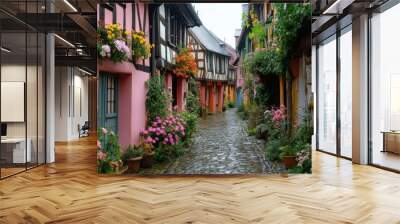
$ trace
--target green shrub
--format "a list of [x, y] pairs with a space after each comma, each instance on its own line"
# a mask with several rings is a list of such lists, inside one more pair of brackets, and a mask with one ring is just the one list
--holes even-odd
[[199, 115], [201, 111], [200, 106], [199, 90], [199, 86], [197, 82], [194, 78], [189, 78], [188, 81], [188, 90], [186, 98], [186, 110], [189, 112]]
[[166, 116], [168, 111], [169, 102], [168, 101], [168, 96], [164, 87], [164, 80], [163, 76], [157, 75], [153, 75], [147, 82], [147, 89], [146, 108], [148, 116], [148, 124], [151, 124], [155, 119], [158, 116], [162, 118]]
[[260, 84], [256, 86], [256, 93], [254, 99], [255, 103], [259, 105], [264, 108], [266, 108], [268, 106], [269, 98], [269, 94], [266, 87], [262, 84]]
[[263, 122], [261, 124], [257, 125], [256, 129], [255, 133], [256, 131], [256, 137], [259, 139], [266, 139], [269, 131], [270, 127], [267, 123]]
[[280, 154], [279, 155], [281, 159], [285, 156], [296, 156], [297, 152], [298, 152], [296, 148], [290, 145], [287, 145], [279, 147]]
[[196, 129], [197, 123], [198, 118], [196, 113], [190, 112], [182, 112], [181, 115], [183, 120], [185, 121], [186, 125], [185, 133], [187, 137], [191, 137], [193, 133]]
[[181, 142], [178, 143], [173, 145], [161, 145], [155, 149], [155, 159], [157, 162], [172, 161], [176, 158], [182, 156], [184, 153], [184, 144]]
[[249, 128], [247, 129], [248, 135], [253, 136], [257, 135], [256, 134], [256, 130], [257, 132], [256, 128]]
[[243, 102], [238, 108], [237, 112], [240, 117], [245, 120], [247, 119], [249, 115], [247, 110]]
[[270, 49], [266, 50], [263, 50], [254, 52], [252, 55], [247, 55], [244, 61], [244, 66], [245, 70], [254, 75], [264, 76], [273, 75], [282, 75], [284, 72], [284, 68], [282, 64], [282, 57], [280, 53], [276, 50], [274, 49]]
[[249, 105], [248, 112], [248, 128], [251, 129], [255, 129], [263, 120], [264, 114], [263, 116], [264, 111], [262, 107], [254, 103], [252, 103]]
[[289, 139], [284, 137], [276, 139], [271, 139], [267, 141], [266, 146], [266, 156], [269, 160], [274, 161], [281, 161], [281, 157], [280, 156], [281, 152], [280, 148], [289, 144]]
[[296, 130], [294, 138], [294, 141], [305, 144], [307, 143], [311, 143], [311, 139], [313, 134], [313, 129], [311, 113], [307, 111], [306, 110], [302, 121], [298, 128]]

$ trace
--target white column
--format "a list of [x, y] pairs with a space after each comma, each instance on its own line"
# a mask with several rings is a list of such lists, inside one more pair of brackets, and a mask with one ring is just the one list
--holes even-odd
[[368, 15], [361, 15], [361, 16], [353, 20], [352, 29], [353, 32], [352, 37], [352, 71], [353, 75], [352, 80], [352, 94], [353, 96], [352, 103], [352, 159], [354, 163], [363, 164], [368, 164], [368, 75]]
[[317, 108], [316, 93], [317, 95], [316, 88], [317, 84], [316, 81], [317, 80], [316, 77], [317, 72], [316, 69], [317, 68], [316, 63], [317, 63], [316, 56], [317, 51], [315, 45], [312, 45], [312, 56], [311, 60], [312, 72], [312, 84], [311, 88], [314, 105], [313, 108], [313, 125], [314, 129], [312, 137], [312, 149], [315, 150], [316, 150], [316, 134], [317, 124], [316, 120], [317, 116]]
[[54, 34], [47, 34], [46, 41], [47, 48], [46, 57], [47, 68], [46, 75], [46, 83], [47, 87], [46, 98], [47, 96], [46, 103], [47, 103], [46, 112], [47, 117], [46, 118], [46, 135], [47, 133], [46, 140], [47, 145], [46, 152], [46, 163], [51, 163], [55, 161], [55, 147], [54, 143], [55, 129], [55, 49]]

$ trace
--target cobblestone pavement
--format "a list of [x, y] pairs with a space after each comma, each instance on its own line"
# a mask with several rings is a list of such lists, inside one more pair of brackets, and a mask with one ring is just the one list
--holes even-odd
[[169, 167], [166, 173], [171, 174], [235, 174], [258, 173], [278, 173], [281, 168], [277, 168], [264, 159], [264, 151], [263, 153], [264, 144], [262, 140], [258, 140], [252, 136], [248, 136], [246, 129], [246, 122], [241, 119], [237, 114], [235, 109], [230, 109], [222, 113], [220, 113], [209, 116], [205, 119], [199, 119], [197, 131], [193, 137], [193, 142], [187, 153], [176, 161], [174, 164]]

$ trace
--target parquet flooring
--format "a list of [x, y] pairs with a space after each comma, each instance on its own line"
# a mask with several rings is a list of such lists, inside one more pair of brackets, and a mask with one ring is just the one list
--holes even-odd
[[22, 174], [0, 181], [0, 223], [170, 223], [174, 224], [179, 223], [371, 223], [375, 224], [400, 223], [400, 175], [368, 166], [353, 165], [348, 161], [317, 152], [313, 154], [314, 166], [312, 175], [274, 176], [235, 176], [221, 177], [214, 176], [202, 177], [198, 176], [186, 177], [167, 176], [163, 177], [103, 176], [95, 173], [95, 141], [93, 137], [66, 145], [57, 145], [57, 163], [40, 167]]

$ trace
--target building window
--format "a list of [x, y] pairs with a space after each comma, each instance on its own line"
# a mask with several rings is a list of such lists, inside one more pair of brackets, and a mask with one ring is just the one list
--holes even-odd
[[340, 106], [340, 155], [350, 158], [352, 157], [352, 38], [351, 25], [346, 30], [341, 32], [340, 41]]
[[323, 43], [320, 44], [318, 50], [318, 102], [317, 106], [318, 110], [318, 149], [331, 153], [336, 154], [337, 125], [336, 121], [337, 117], [336, 112], [336, 93], [337, 95], [336, 86], [336, 78], [337, 74], [336, 67], [336, 36], [333, 36]]
[[107, 106], [106, 107], [106, 114], [112, 114], [116, 113], [116, 83], [117, 83], [114, 77], [107, 77], [107, 91], [106, 102]]
[[370, 84], [371, 88], [370, 99], [370, 119], [371, 123], [370, 128], [372, 147], [371, 156], [373, 164], [396, 170], [400, 170], [400, 103], [399, 97], [400, 93], [400, 65], [398, 55], [400, 48], [399, 42], [400, 34], [395, 27], [398, 27], [398, 21], [400, 21], [400, 3], [387, 10], [379, 14], [375, 14], [371, 19], [371, 73]]
[[185, 46], [184, 39], [184, 35], [185, 29], [184, 25], [179, 22], [179, 17], [176, 12], [172, 9], [170, 8], [168, 11], [169, 14], [168, 19], [168, 40], [170, 43], [171, 44], [177, 47], [181, 47]]
[[212, 53], [207, 53], [207, 61], [208, 71], [211, 72], [213, 71], [213, 57]]
[[[46, 83], [45, 69], [46, 50], [45, 52], [46, 38], [45, 34], [37, 30], [29, 28], [23, 25], [19, 25], [18, 21], [4, 12], [0, 12], [1, 21], [9, 21], [0, 28], [0, 93], [1, 134], [2, 138], [13, 140], [14, 143], [0, 144], [0, 179], [4, 178], [37, 166], [44, 163], [46, 158], [46, 149], [45, 145], [46, 135], [45, 129], [46, 125], [45, 89]], [[41, 13], [40, 8], [40, 4], [35, 2], [29, 5], [30, 13]], [[21, 1], [18, 5], [24, 9], [27, 3]], [[3, 6], [10, 4], [15, 4], [13, 0], [9, 3], [2, 1]], [[19, 15], [25, 17], [25, 11], [22, 10]]]

